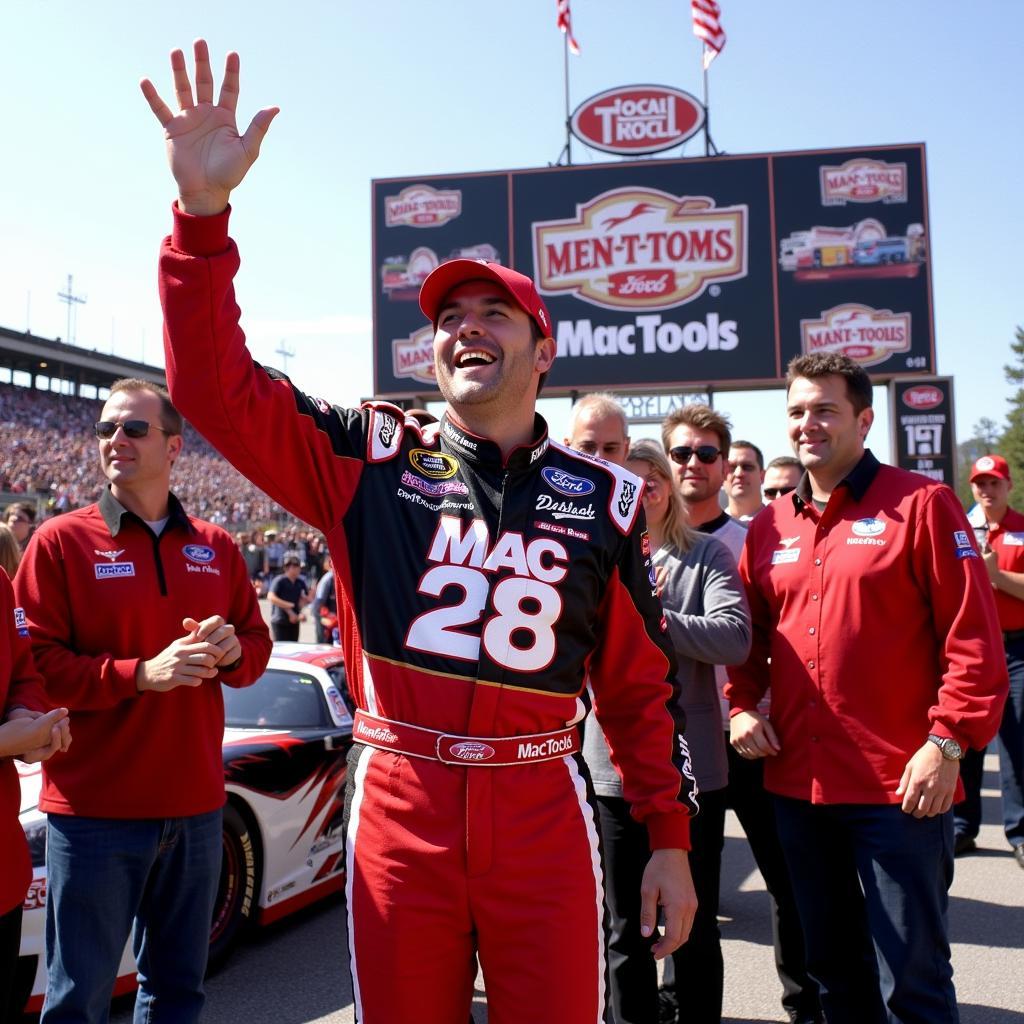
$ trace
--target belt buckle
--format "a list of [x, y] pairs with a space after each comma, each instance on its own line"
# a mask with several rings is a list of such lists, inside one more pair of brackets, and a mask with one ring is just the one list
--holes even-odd
[[470, 737], [442, 734], [437, 738], [435, 749], [439, 761], [446, 764], [467, 766], [486, 765], [494, 762], [499, 752], [491, 745], [482, 740]]

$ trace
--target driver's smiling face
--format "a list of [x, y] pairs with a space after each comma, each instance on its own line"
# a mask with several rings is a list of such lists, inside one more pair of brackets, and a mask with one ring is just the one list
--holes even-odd
[[515, 401], [531, 389], [535, 367], [535, 349], [534, 334], [530, 317], [499, 284], [485, 280], [473, 280], [459, 285], [447, 296], [438, 314], [433, 346], [436, 375], [441, 392], [452, 406], [481, 404], [494, 401]]

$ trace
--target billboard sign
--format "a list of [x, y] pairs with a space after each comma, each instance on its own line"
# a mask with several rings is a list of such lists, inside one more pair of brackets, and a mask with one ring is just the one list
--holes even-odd
[[698, 132], [704, 124], [705, 116], [703, 105], [689, 93], [671, 87], [655, 85], [631, 85], [608, 90], [586, 100], [572, 114], [570, 124], [571, 132], [589, 147], [611, 154], [633, 156], [655, 153], [676, 147]]
[[746, 156], [643, 161], [373, 182], [375, 392], [382, 397], [425, 395], [433, 391], [429, 330], [416, 303], [419, 286], [432, 268], [449, 259], [467, 257], [497, 260], [532, 276], [552, 315], [559, 353], [545, 387], [546, 395], [602, 389], [673, 392], [777, 385], [794, 354], [839, 351], [861, 362], [876, 380], [935, 371], [924, 146], [909, 145]]
[[955, 488], [954, 476], [956, 457], [953, 412], [952, 377], [931, 377], [911, 379], [894, 379], [890, 384], [892, 448], [894, 463], [899, 467], [919, 473]]

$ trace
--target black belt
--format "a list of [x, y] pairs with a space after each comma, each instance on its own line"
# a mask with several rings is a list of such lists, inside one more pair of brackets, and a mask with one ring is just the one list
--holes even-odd
[[1004, 631], [1003, 634], [1004, 643], [1013, 643], [1024, 640], [1024, 629], [1011, 631]]

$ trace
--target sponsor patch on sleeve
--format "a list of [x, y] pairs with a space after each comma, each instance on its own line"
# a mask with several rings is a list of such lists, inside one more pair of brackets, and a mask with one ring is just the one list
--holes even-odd
[[29, 636], [29, 632], [27, 618], [23, 608], [17, 606], [14, 610], [14, 621], [16, 630], [19, 636], [26, 638]]
[[953, 536], [956, 556], [960, 559], [969, 558], [975, 558], [979, 557], [972, 539], [967, 531], [954, 531]]

